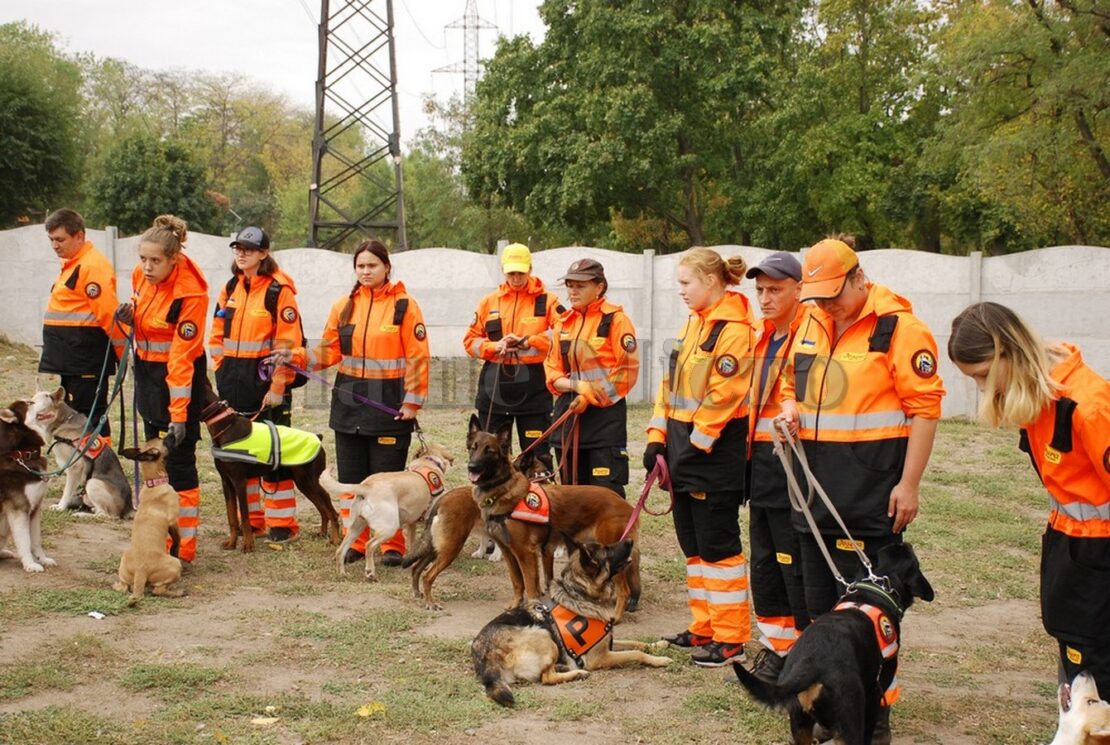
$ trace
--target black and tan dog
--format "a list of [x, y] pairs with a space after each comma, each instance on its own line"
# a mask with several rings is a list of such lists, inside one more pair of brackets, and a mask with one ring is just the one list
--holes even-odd
[[785, 707], [789, 712], [794, 745], [812, 744], [815, 723], [836, 733], [838, 743], [845, 745], [866, 745], [871, 743], [884, 692], [895, 677], [900, 636], [900, 619], [916, 598], [932, 602], [933, 589], [921, 571], [918, 560], [910, 544], [901, 543], [883, 547], [876, 556], [875, 571], [886, 578], [886, 584], [863, 581], [855, 583], [831, 611], [819, 617], [805, 629], [789, 653], [776, 685], [761, 681], [737, 662], [733, 666], [740, 682], [758, 701], [773, 707]]
[[[213, 445], [216, 449], [215, 466], [221, 478], [228, 518], [229, 536], [221, 545], [226, 550], [234, 550], [239, 536], [243, 537], [242, 552], [254, 551], [254, 536], [250, 526], [247, 502], [246, 483], [248, 479], [264, 477], [272, 473], [276, 466], [270, 463], [254, 462], [250, 459], [230, 460], [227, 446], [245, 441], [251, 436], [256, 424], [233, 410], [226, 401], [219, 400], [210, 384], [206, 384], [201, 417], [208, 429]], [[330, 544], [339, 544], [339, 516], [330, 498], [319, 482], [320, 475], [327, 469], [326, 451], [319, 446], [314, 458], [303, 463], [289, 464], [283, 461], [280, 465], [288, 470], [295, 485], [316, 507], [321, 517], [320, 535], [328, 537]]]
[[[426, 608], [433, 610], [443, 609], [432, 599], [432, 586], [439, 574], [452, 564], [459, 554], [475, 527], [481, 527], [482, 538], [486, 537], [479, 506], [475, 500], [473, 487], [467, 486], [451, 489], [432, 505], [424, 521], [424, 529], [418, 540], [404, 557], [402, 567], [411, 568], [412, 590], [415, 598], [424, 600]], [[550, 456], [530, 460], [531, 467], [524, 473], [530, 480], [552, 472]]]
[[471, 643], [471, 653], [477, 675], [490, 699], [504, 706], [512, 706], [515, 702], [510, 685], [520, 679], [552, 685], [587, 677], [590, 671], [634, 664], [661, 667], [671, 663], [671, 658], [646, 654], [648, 645], [642, 642], [613, 640], [612, 633], [615, 611], [614, 581], [628, 565], [634, 549], [631, 540], [604, 546], [594, 543], [580, 545], [565, 536], [570, 556], [560, 578], [554, 582], [550, 600], [532, 602], [502, 613], [486, 625]]
[[[43, 572], [45, 566], [55, 566], [56, 562], [44, 553], [41, 537], [41, 520], [43, 503], [47, 489], [47, 483], [32, 471], [46, 472], [48, 462], [42, 452], [44, 442], [40, 434], [27, 425], [30, 403], [19, 399], [0, 411], [0, 558], [18, 558], [26, 572]], [[14, 550], [7, 548], [9, 540]]]
[[[477, 416], [472, 415], [467, 436], [468, 474], [488, 532], [504, 553], [514, 593], [512, 607], [525, 599], [534, 600], [543, 596], [552, 579], [554, 552], [565, 535], [579, 542], [593, 541], [606, 544], [619, 541], [634, 509], [613, 491], [599, 486], [559, 485], [534, 486], [520, 469], [528, 470], [532, 463], [523, 459], [518, 469], [510, 458], [512, 426], [504, 426], [495, 434], [484, 432]], [[626, 536], [634, 542], [630, 560], [615, 580], [618, 603], [616, 621], [621, 620], [624, 611], [637, 609], [641, 591], [637, 521]], [[528, 514], [528, 509], [542, 509], [545, 498], [548, 505], [547, 515]], [[544, 581], [540, 579], [541, 566], [544, 572]]]

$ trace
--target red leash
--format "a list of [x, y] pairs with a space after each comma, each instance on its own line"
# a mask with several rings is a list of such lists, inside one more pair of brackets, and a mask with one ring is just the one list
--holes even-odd
[[[627, 536], [639, 517], [641, 510], [652, 516], [663, 516], [672, 511], [674, 503], [674, 493], [664, 455], [657, 455], [655, 466], [649, 474], [628, 522], [619, 540], [623, 541]], [[670, 494], [670, 504], [667, 509], [656, 513], [646, 507], [646, 501], [655, 483]]]

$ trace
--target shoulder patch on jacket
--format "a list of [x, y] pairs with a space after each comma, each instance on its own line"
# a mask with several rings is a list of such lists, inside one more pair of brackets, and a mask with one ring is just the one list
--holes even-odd
[[281, 311], [281, 318], [288, 323], [292, 323], [296, 321], [298, 316], [296, 309], [291, 306], [285, 306]]
[[90, 298], [97, 298], [101, 293], [101, 288], [99, 284], [95, 282], [91, 282], [86, 285], [85, 290], [86, 295]]
[[191, 340], [196, 337], [198, 330], [197, 326], [194, 322], [186, 320], [180, 323], [177, 328], [177, 332], [180, 337], [185, 340]]
[[715, 367], [717, 372], [723, 377], [732, 377], [738, 371], [739, 367], [736, 357], [730, 354], [725, 354], [717, 359]]
[[927, 349], [920, 349], [912, 355], [911, 362], [912, 369], [919, 377], [926, 378], [933, 377], [937, 371], [937, 361], [931, 351]]
[[621, 339], [621, 345], [624, 350], [629, 353], [634, 352], [637, 346], [637, 342], [635, 336], [630, 333], [625, 333]]
[[419, 341], [423, 341], [426, 337], [426, 329], [424, 323], [418, 323], [414, 329], [414, 334], [415, 338]]

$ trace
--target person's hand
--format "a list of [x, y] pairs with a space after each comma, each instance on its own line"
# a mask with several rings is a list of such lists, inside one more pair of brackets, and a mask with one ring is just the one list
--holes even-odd
[[293, 358], [293, 350], [290, 348], [280, 348], [278, 349], [274, 349], [269, 356], [268, 360], [276, 366], [279, 365], [289, 364]]
[[419, 407], [414, 404], [406, 403], [401, 406], [399, 415], [395, 417], [395, 420], [403, 421], [407, 421], [415, 419], [419, 411]]
[[665, 459], [666, 447], [664, 443], [650, 442], [646, 447], [643, 458], [643, 466], [648, 473], [654, 470], [657, 462], [657, 456], [663, 455]]
[[578, 395], [571, 402], [568, 407], [568, 409], [575, 414], [580, 414], [584, 413], [588, 406], [588, 402], [584, 396]]
[[912, 486], [900, 481], [891, 491], [888, 507], [888, 516], [894, 519], [892, 532], [896, 534], [905, 529], [917, 516], [919, 510], [920, 486]]
[[[795, 400], [784, 400], [781, 404], [781, 410], [779, 415], [775, 418], [775, 422], [782, 421], [786, 422], [789, 433], [794, 437], [797, 437], [800, 425], [800, 414]], [[778, 441], [782, 440], [781, 434], [777, 426], [772, 427], [774, 438]]]
[[603, 388], [586, 380], [573, 381], [574, 392], [585, 399], [591, 405], [598, 407], [605, 407], [611, 405], [611, 400]]
[[169, 450], [172, 450], [184, 441], [186, 432], [186, 426], [184, 422], [172, 422], [168, 428], [166, 437], [164, 439], [164, 443]]
[[128, 325], [132, 325], [134, 318], [134, 307], [132, 303], [126, 302], [119, 305], [116, 311], [116, 317], [121, 322]]
[[264, 397], [262, 404], [262, 409], [269, 408], [280, 407], [284, 402], [284, 395], [273, 390], [269, 390]]

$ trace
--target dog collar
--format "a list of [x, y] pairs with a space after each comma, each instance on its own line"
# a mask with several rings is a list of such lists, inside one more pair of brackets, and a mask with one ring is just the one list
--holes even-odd
[[888, 591], [876, 583], [866, 580], [862, 580], [852, 584], [845, 594], [845, 598], [858, 594], [867, 595], [871, 595], [885, 601], [889, 606], [891, 614], [895, 616], [899, 622], [903, 619], [903, 610], [894, 590]]
[[163, 478], [144, 480], [143, 484], [145, 487], [152, 488], [170, 483], [168, 477], [163, 477]]
[[24, 461], [37, 460], [41, 457], [41, 448], [36, 448], [32, 449], [16, 450], [9, 452], [7, 457], [22, 464]]

